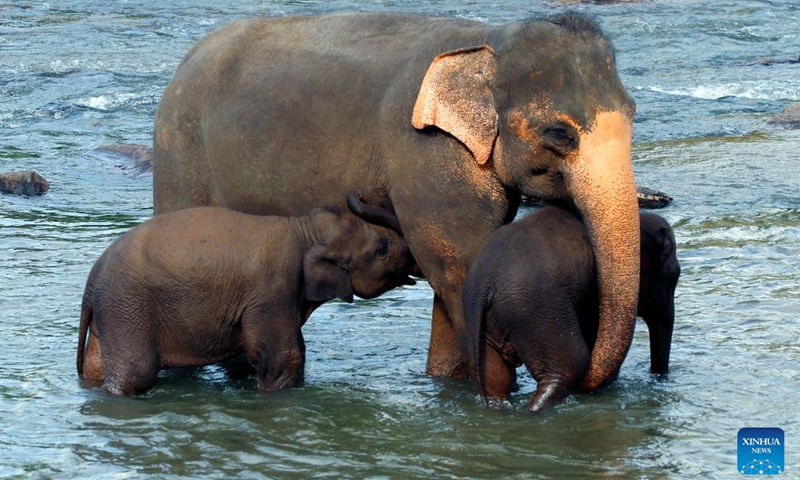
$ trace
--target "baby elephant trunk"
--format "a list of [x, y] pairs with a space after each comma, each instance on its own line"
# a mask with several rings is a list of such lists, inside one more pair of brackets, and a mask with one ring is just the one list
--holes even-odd
[[396, 214], [390, 209], [382, 207], [369, 205], [363, 201], [360, 191], [354, 191], [349, 194], [347, 198], [347, 204], [349, 209], [356, 215], [369, 223], [382, 226], [392, 230], [400, 236], [403, 237], [403, 232]]
[[674, 321], [674, 306], [670, 304], [670, 307], [665, 309], [654, 316], [643, 317], [648, 326], [650, 343], [651, 365], [651, 373], [662, 375], [667, 374], [669, 370], [669, 362]]
[[398, 285], [416, 285], [415, 281], [407, 275], [421, 278], [425, 277], [410, 253], [397, 216], [391, 209], [379, 206], [370, 205], [363, 201], [360, 191], [356, 190], [347, 196], [347, 205], [351, 212], [368, 223], [381, 226], [393, 231], [400, 237], [400, 242], [393, 242], [393, 248], [396, 249], [394, 257], [403, 259], [402, 265], [398, 265], [398, 269], [390, 273], [395, 277], [394, 282]]

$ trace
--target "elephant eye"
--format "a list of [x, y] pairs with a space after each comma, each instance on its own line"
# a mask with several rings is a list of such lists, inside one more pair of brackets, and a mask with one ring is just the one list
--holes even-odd
[[387, 239], [380, 239], [378, 242], [376, 250], [376, 255], [379, 257], [385, 257], [388, 255], [389, 251], [389, 243]]
[[559, 124], [555, 124], [544, 128], [542, 132], [542, 136], [546, 147], [560, 154], [567, 154], [577, 146], [577, 135], [573, 128], [567, 125]]

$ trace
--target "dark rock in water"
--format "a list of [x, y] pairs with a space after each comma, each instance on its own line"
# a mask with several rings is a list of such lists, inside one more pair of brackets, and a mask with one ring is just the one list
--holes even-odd
[[737, 63], [740, 65], [750, 66], [755, 65], [770, 66], [778, 64], [796, 64], [800, 63], [800, 57], [795, 59], [775, 58], [760, 57], [750, 61], [743, 62]]
[[667, 207], [674, 200], [670, 196], [663, 192], [647, 187], [637, 187], [637, 193], [639, 208], [646, 209], [658, 209]]
[[[637, 187], [637, 192], [638, 204], [640, 209], [657, 209], [664, 208], [670, 205], [673, 200], [672, 197], [663, 192], [647, 187]], [[523, 197], [523, 202], [531, 207], [538, 207], [553, 203], [548, 201], [530, 197]]]
[[8, 194], [13, 194], [27, 196], [41, 195], [45, 193], [49, 190], [49, 183], [35, 171], [18, 171], [16, 172], [11, 172], [0, 175], [0, 192]]
[[774, 116], [766, 122], [772, 124], [782, 125], [788, 128], [795, 129], [800, 128], [800, 104], [794, 104], [787, 107], [779, 114]]
[[[132, 167], [141, 172], [148, 172], [152, 171], [153, 152], [151, 148], [145, 145], [131, 144], [115, 144], [98, 147], [96, 151], [103, 154], [109, 154], [114, 156], [131, 160], [133, 163]], [[124, 169], [129, 167], [121, 165]]]

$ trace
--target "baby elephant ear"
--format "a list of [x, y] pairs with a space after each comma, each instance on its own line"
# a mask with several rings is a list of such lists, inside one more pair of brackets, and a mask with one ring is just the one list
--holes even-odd
[[660, 227], [660, 233], [662, 241], [661, 259], [662, 263], [667, 261], [671, 257], [675, 255], [676, 245], [674, 235], [670, 227]]
[[349, 273], [335, 263], [335, 259], [326, 254], [326, 248], [322, 245], [315, 245], [304, 255], [303, 265], [305, 296], [308, 301], [317, 302], [323, 302], [337, 298], [349, 303], [353, 303], [353, 295]]
[[498, 133], [497, 126], [498, 117], [489, 83], [493, 81], [496, 64], [494, 50], [487, 45], [444, 53], [436, 57], [431, 64], [423, 80], [413, 111], [412, 125], [419, 130], [429, 126], [435, 126], [454, 136], [468, 148], [480, 165], [484, 165], [490, 157]]

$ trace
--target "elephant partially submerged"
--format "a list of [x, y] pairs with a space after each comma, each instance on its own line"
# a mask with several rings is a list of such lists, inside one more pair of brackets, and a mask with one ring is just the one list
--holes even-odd
[[415, 284], [407, 274], [417, 269], [402, 237], [394, 215], [386, 209], [363, 205], [355, 192], [348, 197], [348, 205], [354, 214], [334, 209], [316, 209], [301, 217], [255, 216], [220, 208], [194, 208], [152, 218], [121, 236], [100, 257], [89, 274], [83, 298], [76, 363], [80, 377], [103, 382], [102, 387], [112, 394], [131, 395], [150, 389], [162, 368], [203, 366], [245, 353], [256, 369], [259, 389], [267, 391], [296, 386], [303, 378], [306, 351], [301, 327], [316, 308], [334, 297], [352, 303], [354, 294], [371, 299], [397, 286]]
[[[589, 239], [581, 219], [564, 208], [547, 206], [523, 219], [499, 229], [479, 253], [469, 270], [463, 293], [467, 347], [474, 382], [481, 396], [507, 397], [516, 379], [516, 367], [524, 364], [537, 383], [537, 388], [527, 408], [536, 411], [558, 404], [566, 398], [577, 385], [589, 363], [589, 358], [597, 336], [597, 292], [595, 264]], [[651, 373], [664, 374], [668, 372], [674, 317], [674, 294], [680, 273], [673, 230], [665, 219], [655, 214], [641, 213], [641, 272], [638, 311], [650, 330]]]
[[468, 20], [387, 14], [341, 14], [321, 16], [249, 19], [235, 22], [210, 33], [188, 52], [163, 95], [154, 124], [154, 206], [156, 215], [198, 205], [215, 205], [255, 214], [298, 215], [320, 205], [340, 205], [348, 191], [363, 190], [366, 203], [394, 210], [415, 259], [435, 292], [428, 372], [435, 375], [466, 376], [461, 291], [468, 266], [494, 230], [514, 219], [522, 195], [545, 199], [572, 199], [585, 219], [597, 261], [600, 290], [600, 325], [597, 343], [583, 383], [590, 389], [609, 381], [624, 360], [632, 340], [639, 274], [639, 218], [630, 151], [635, 104], [618, 79], [612, 45], [593, 21], [581, 15], [569, 14], [496, 26]]

